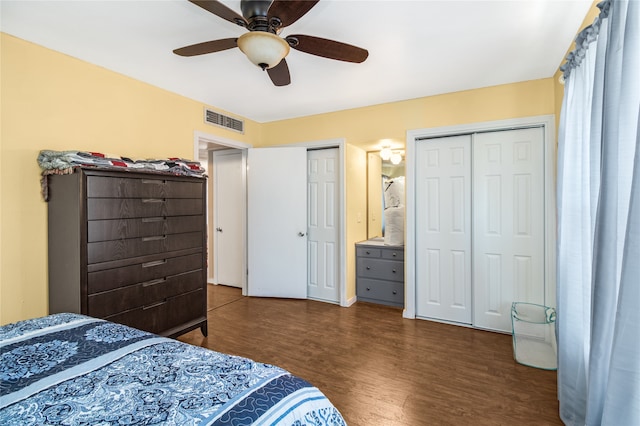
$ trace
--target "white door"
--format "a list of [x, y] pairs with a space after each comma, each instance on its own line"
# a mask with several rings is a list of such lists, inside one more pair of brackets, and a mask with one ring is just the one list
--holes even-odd
[[243, 261], [245, 254], [245, 238], [243, 217], [245, 216], [245, 192], [243, 183], [242, 154], [241, 150], [226, 150], [213, 152], [213, 179], [214, 191], [213, 195], [214, 225], [214, 263], [213, 267], [215, 283], [241, 288], [243, 283]]
[[469, 324], [472, 322], [471, 300], [471, 135], [465, 135], [431, 139], [416, 144], [416, 316]]
[[513, 301], [517, 301], [544, 304], [544, 201], [543, 150], [544, 134], [542, 128], [525, 129], [475, 134], [473, 142], [473, 171], [474, 223], [473, 242], [474, 264], [473, 270], [474, 282], [474, 325], [483, 328], [511, 332], [510, 308]]
[[307, 290], [309, 298], [332, 302], [339, 302], [339, 248], [338, 240], [339, 232], [339, 187], [338, 148], [326, 149], [308, 151], [307, 211], [308, 217], [307, 223], [308, 235], [307, 241], [308, 251], [308, 273]]
[[248, 230], [248, 276], [247, 295], [252, 296], [260, 296], [302, 298], [307, 298], [307, 242], [306, 181], [307, 149], [299, 147], [290, 148], [256, 148], [248, 150], [247, 190]]

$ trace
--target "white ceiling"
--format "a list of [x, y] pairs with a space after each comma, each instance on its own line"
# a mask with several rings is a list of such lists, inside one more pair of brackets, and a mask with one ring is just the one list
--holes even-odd
[[[0, 5], [0, 29], [4, 32], [243, 117], [260, 122], [266, 122], [452, 92], [553, 76], [591, 5], [593, 0], [483, 0], [461, 1], [323, 0], [298, 21], [283, 30], [281, 35], [306, 34], [337, 40], [367, 49], [370, 57], [362, 64], [339, 62], [292, 50], [287, 57], [292, 82], [289, 86], [274, 87], [266, 73], [250, 63], [238, 49], [194, 57], [179, 57], [171, 52], [175, 48], [220, 38], [237, 37], [246, 31], [185, 0], [91, 1], [1, 1]], [[240, 2], [224, 0], [224, 4], [240, 13]]]

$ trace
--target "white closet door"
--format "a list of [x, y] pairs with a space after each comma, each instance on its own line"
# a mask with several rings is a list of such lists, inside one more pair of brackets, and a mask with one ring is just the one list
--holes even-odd
[[416, 315], [423, 317], [470, 324], [472, 320], [471, 301], [471, 135], [465, 135], [431, 139], [419, 142], [416, 149]]
[[339, 185], [338, 148], [308, 151], [308, 163], [307, 170], [308, 176], [307, 205], [308, 247], [308, 284], [307, 293], [309, 298], [338, 303], [339, 299], [339, 246], [338, 242], [339, 232]]
[[473, 212], [474, 218], [473, 246], [474, 326], [511, 333], [510, 307], [513, 301], [544, 304], [544, 225], [543, 128], [524, 129], [475, 134], [473, 141]]

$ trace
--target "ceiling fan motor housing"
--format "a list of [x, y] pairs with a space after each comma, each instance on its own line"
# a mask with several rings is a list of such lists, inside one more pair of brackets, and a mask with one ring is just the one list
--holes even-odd
[[258, 31], [269, 32], [273, 34], [278, 34], [282, 26], [282, 22], [280, 18], [276, 16], [269, 17], [268, 13], [272, 2], [268, 0], [243, 0], [241, 3], [241, 8], [243, 16], [249, 24], [246, 26], [249, 31]]
[[240, 5], [243, 16], [248, 20], [252, 17], [257, 16], [267, 16], [267, 13], [272, 2], [271, 0], [241, 0]]

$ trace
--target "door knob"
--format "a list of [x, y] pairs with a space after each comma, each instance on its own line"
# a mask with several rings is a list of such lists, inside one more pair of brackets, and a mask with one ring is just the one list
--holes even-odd
[[215, 231], [219, 232], [223, 232], [222, 228], [219, 227], [215, 229], [217, 230]]
[[298, 235], [300, 237], [304, 237], [305, 235], [305, 233], [301, 232], [299, 232]]

